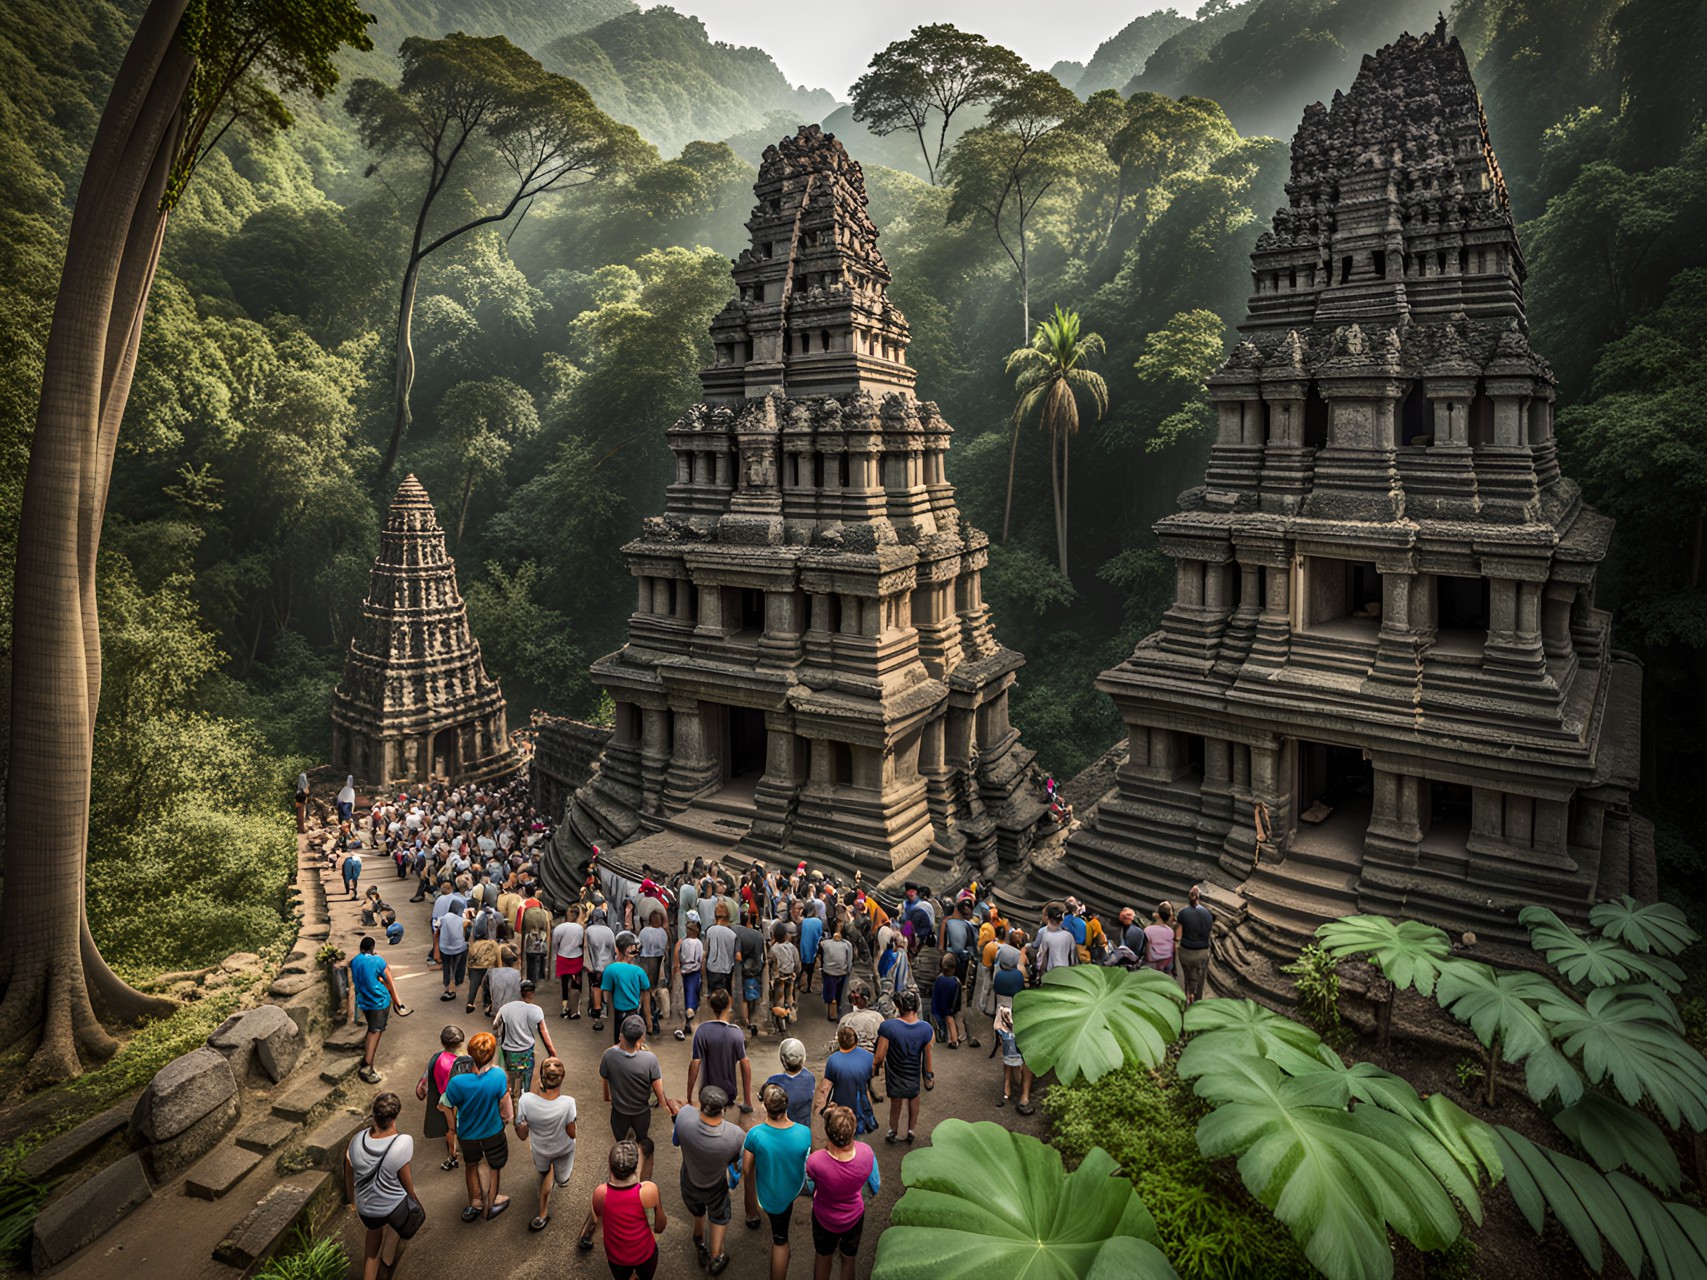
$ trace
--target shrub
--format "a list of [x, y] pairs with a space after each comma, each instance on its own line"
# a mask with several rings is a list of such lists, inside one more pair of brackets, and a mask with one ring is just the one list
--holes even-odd
[[1198, 1153], [1196, 1123], [1210, 1109], [1179, 1083], [1171, 1056], [1156, 1073], [1131, 1065], [1113, 1071], [1093, 1084], [1055, 1085], [1048, 1095], [1053, 1144], [1072, 1162], [1099, 1146], [1110, 1152], [1155, 1218], [1161, 1248], [1184, 1280], [1239, 1280], [1243, 1277], [1284, 1280], [1315, 1275], [1289, 1234], [1269, 1213]]
[[1281, 972], [1294, 977], [1299, 1013], [1305, 1022], [1329, 1039], [1340, 1029], [1338, 960], [1313, 943], [1304, 947], [1295, 963], [1282, 967]]

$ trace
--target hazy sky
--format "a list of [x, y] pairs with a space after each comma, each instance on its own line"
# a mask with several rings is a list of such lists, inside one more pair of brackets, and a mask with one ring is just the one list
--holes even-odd
[[700, 17], [712, 39], [739, 45], [756, 45], [768, 51], [791, 82], [826, 88], [845, 101], [850, 84], [863, 72], [872, 54], [920, 24], [947, 21], [1012, 48], [1034, 66], [1045, 68], [1062, 59], [1087, 61], [1099, 43], [1141, 13], [1172, 6], [1187, 14], [1197, 7], [1196, 0], [1077, 0], [1063, 8], [1009, 0], [833, 0], [829, 3], [766, 3], [759, 0], [669, 0], [674, 8]]

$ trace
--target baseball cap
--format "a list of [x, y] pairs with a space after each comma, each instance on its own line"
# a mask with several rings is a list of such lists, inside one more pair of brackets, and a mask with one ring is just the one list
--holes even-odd
[[701, 923], [700, 913], [696, 910], [690, 910], [687, 914], [686, 919], [688, 924], [697, 924]]
[[798, 1066], [804, 1064], [806, 1056], [804, 1043], [795, 1037], [783, 1040], [779, 1048], [779, 1059], [786, 1066]]

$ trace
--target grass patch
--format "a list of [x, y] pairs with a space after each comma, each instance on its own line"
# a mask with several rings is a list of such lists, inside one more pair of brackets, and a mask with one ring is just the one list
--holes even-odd
[[345, 1280], [350, 1271], [351, 1261], [341, 1239], [329, 1236], [316, 1241], [299, 1228], [294, 1234], [287, 1252], [270, 1259], [253, 1280]]
[[1316, 1275], [1286, 1229], [1233, 1178], [1227, 1177], [1197, 1152], [1196, 1124], [1207, 1109], [1176, 1076], [1172, 1056], [1157, 1073], [1128, 1064], [1093, 1084], [1053, 1085], [1047, 1096], [1053, 1143], [1072, 1164], [1097, 1145], [1113, 1155], [1156, 1220], [1162, 1249], [1183, 1280], [1308, 1280]]

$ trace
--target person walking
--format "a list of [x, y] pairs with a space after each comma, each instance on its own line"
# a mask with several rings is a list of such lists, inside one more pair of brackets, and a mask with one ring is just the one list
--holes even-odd
[[604, 907], [594, 907], [590, 914], [584, 933], [585, 966], [588, 979], [589, 1000], [595, 1031], [603, 1031], [605, 1006], [602, 981], [605, 968], [617, 959], [616, 935], [607, 922], [607, 915]]
[[863, 1191], [867, 1189], [875, 1196], [881, 1190], [881, 1178], [872, 1147], [855, 1139], [859, 1130], [854, 1112], [846, 1106], [830, 1106], [824, 1115], [827, 1146], [808, 1155], [805, 1170], [813, 1186], [811, 1211], [814, 1249], [814, 1280], [830, 1280], [835, 1257], [841, 1255], [841, 1280], [854, 1280], [865, 1215]]
[[434, 919], [433, 961], [441, 966], [444, 989], [440, 997], [443, 1002], [457, 999], [457, 989], [465, 979], [468, 947], [466, 909], [461, 898], [453, 895], [451, 899], [452, 906]]
[[682, 1151], [680, 1190], [687, 1212], [694, 1222], [693, 1239], [701, 1267], [717, 1276], [728, 1266], [729, 1259], [724, 1249], [726, 1230], [732, 1215], [727, 1166], [742, 1154], [744, 1141], [740, 1127], [724, 1117], [730, 1098], [720, 1087], [709, 1085], [700, 1090], [698, 1105], [681, 1105], [675, 1116], [673, 1141]]
[[490, 1017], [493, 1012], [491, 994], [487, 985], [488, 975], [502, 964], [500, 943], [498, 938], [499, 918], [493, 907], [482, 905], [475, 910], [472, 922], [467, 928], [468, 942], [468, 994], [465, 1012], [472, 1013], [483, 992], [485, 1000], [484, 1011]]
[[1193, 884], [1188, 891], [1189, 904], [1178, 912], [1179, 937], [1176, 964], [1181, 984], [1186, 994], [1188, 1005], [1202, 999], [1210, 965], [1213, 916], [1209, 909], [1201, 904], [1201, 887]]
[[547, 968], [552, 962], [551, 929], [551, 914], [535, 896], [536, 889], [530, 885], [530, 891], [524, 899], [517, 934], [521, 941], [521, 952], [525, 968], [525, 976], [538, 984], [547, 980]]
[[803, 1042], [796, 1038], [784, 1039], [779, 1049], [779, 1061], [783, 1070], [774, 1074], [765, 1082], [782, 1087], [789, 1100], [789, 1116], [795, 1123], [810, 1126], [812, 1122], [813, 1102], [817, 1083], [813, 1073], [805, 1068], [806, 1050]]
[[[801, 961], [801, 991], [810, 992], [825, 926], [824, 920], [812, 908], [802, 911], [799, 921], [798, 945]], [[822, 906], [816, 903], [808, 905]]]
[[675, 970], [681, 974], [683, 1026], [674, 1031], [675, 1040], [682, 1041], [692, 1031], [694, 1019], [699, 1009], [706, 953], [705, 945], [700, 936], [700, 914], [690, 910], [686, 915], [685, 933], [677, 942], [675, 948]]
[[798, 947], [788, 939], [787, 925], [778, 920], [772, 927], [768, 961], [769, 983], [771, 995], [771, 1012], [777, 1035], [784, 1035], [795, 1014], [795, 991], [801, 961]]
[[338, 818], [340, 823], [352, 821], [356, 795], [353, 783], [353, 775], [347, 775], [346, 782], [336, 795], [336, 806]]
[[[453, 1137], [464, 1159], [468, 1206], [461, 1212], [464, 1223], [495, 1218], [509, 1207], [509, 1198], [499, 1194], [501, 1173], [508, 1159], [506, 1128], [515, 1113], [503, 1071], [496, 1068], [497, 1040], [491, 1033], [481, 1032], [471, 1038], [468, 1047], [474, 1070], [451, 1076], [441, 1096], [440, 1109], [447, 1115]], [[483, 1187], [479, 1170], [483, 1162], [490, 1171], [489, 1182]]]
[[639, 963], [639, 940], [633, 932], [625, 930], [616, 937], [617, 958], [603, 969], [600, 985], [601, 991], [608, 996], [614, 1024], [613, 1043], [620, 1039], [620, 1028], [627, 1017], [640, 1015], [650, 982], [646, 972]]
[[422, 1132], [426, 1138], [441, 1137], [445, 1139], [447, 1155], [440, 1168], [448, 1172], [460, 1166], [454, 1136], [438, 1105], [444, 1089], [458, 1060], [465, 1036], [460, 1026], [448, 1025], [441, 1030], [441, 1049], [429, 1061], [416, 1086], [417, 1099], [427, 1103]]
[[831, 927], [829, 935], [818, 942], [818, 954], [821, 971], [821, 993], [823, 1002], [827, 1008], [827, 1019], [833, 1022], [840, 1019], [843, 993], [853, 967], [854, 951], [852, 944], [844, 937], [844, 925], [839, 920]]
[[398, 996], [387, 961], [376, 953], [374, 937], [366, 936], [361, 939], [358, 952], [348, 963], [352, 1008], [350, 1022], [356, 1021], [358, 1014], [366, 1023], [363, 1058], [358, 1074], [365, 1083], [376, 1084], [382, 1078], [376, 1067], [377, 1050], [394, 1006], [401, 1018], [409, 1013]]
[[363, 1252], [362, 1280], [376, 1280], [382, 1263], [388, 1270], [395, 1265], [401, 1241], [414, 1235], [421, 1222], [412, 1176], [413, 1138], [398, 1131], [396, 1122], [402, 1105], [397, 1093], [386, 1091], [375, 1096], [371, 1105], [369, 1126], [351, 1139], [344, 1154], [344, 1192], [366, 1230]]
[[1173, 908], [1171, 902], [1163, 901], [1158, 905], [1153, 922], [1145, 928], [1147, 954], [1146, 967], [1171, 974], [1176, 972], [1175, 956], [1179, 938], [1179, 929], [1173, 918]]
[[651, 1029], [654, 1035], [660, 1034], [662, 1018], [668, 1013], [669, 975], [666, 963], [670, 947], [665, 913], [661, 907], [651, 910], [646, 926], [639, 930], [639, 962], [648, 980]]
[[893, 1144], [897, 1139], [902, 1103], [906, 1102], [907, 1126], [903, 1142], [914, 1142], [920, 1108], [920, 1089], [929, 1090], [935, 1086], [931, 1052], [934, 1034], [930, 1025], [919, 1020], [919, 998], [915, 991], [905, 990], [896, 997], [897, 1016], [884, 1021], [880, 1027], [874, 1064], [885, 1071], [885, 1088], [889, 1098], [890, 1115], [886, 1141]]
[[872, 1051], [860, 1046], [854, 1027], [843, 1024], [837, 1031], [837, 1048], [828, 1057], [813, 1100], [813, 1109], [819, 1116], [827, 1116], [829, 1110], [839, 1106], [846, 1109], [856, 1118], [858, 1134], [876, 1131], [877, 1124], [870, 1097], [875, 1061]]
[[713, 922], [704, 939], [706, 952], [705, 967], [708, 994], [723, 990], [734, 996], [734, 974], [741, 959], [737, 935], [729, 923], [731, 918], [728, 903], [719, 899], [715, 904]]
[[[766, 939], [757, 927], [746, 923], [739, 923], [734, 926], [739, 958], [739, 989], [735, 994], [737, 998], [736, 1024], [745, 1026], [749, 1035], [756, 1039], [758, 1035], [757, 1016], [763, 1000], [763, 986], [768, 954]], [[756, 917], [757, 907], [750, 907]], [[750, 900], [756, 904], [757, 896]], [[751, 1113], [748, 1107], [743, 1113]]]
[[635, 1141], [641, 1153], [643, 1179], [651, 1175], [654, 1158], [654, 1144], [649, 1132], [653, 1097], [673, 1115], [678, 1108], [666, 1097], [661, 1078], [661, 1068], [656, 1055], [644, 1046], [645, 1025], [638, 1015], [632, 1015], [621, 1024], [619, 1042], [605, 1050], [599, 1065], [604, 1099], [610, 1106], [610, 1128], [614, 1139]]
[[744, 1101], [740, 1109], [743, 1114], [751, 1114], [751, 1064], [747, 1054], [746, 1038], [740, 1027], [730, 1022], [731, 999], [728, 990], [713, 990], [709, 1000], [713, 1017], [696, 1028], [691, 1044], [692, 1054], [688, 1072], [686, 1096], [689, 1101], [694, 1100], [696, 1085], [721, 1088], [726, 1101], [739, 1095]]
[[343, 860], [341, 870], [343, 885], [351, 900], [355, 900], [358, 896], [359, 881], [362, 869], [362, 860], [356, 848], [352, 846]]
[[[838, 1022], [838, 1038], [840, 1027], [850, 1027], [854, 1030], [857, 1044], [875, 1056], [878, 1035], [884, 1020], [881, 1014], [871, 1006], [871, 992], [863, 981], [854, 981], [850, 988], [849, 1001], [854, 1007]], [[872, 1087], [870, 1098], [873, 1104], [882, 1103], [883, 1097]], [[840, 1040], [833, 1040], [831, 1048], [833, 1052]]]
[[526, 1093], [516, 1106], [515, 1129], [519, 1140], [528, 1142], [535, 1169], [540, 1175], [538, 1214], [529, 1224], [532, 1231], [542, 1231], [550, 1221], [549, 1203], [552, 1191], [567, 1188], [572, 1175], [575, 1152], [577, 1113], [575, 1098], [560, 1091], [567, 1071], [563, 1061], [552, 1055], [539, 1064], [539, 1093]]
[[1018, 1088], [1020, 1095], [1017, 1112], [1028, 1117], [1036, 1111], [1029, 1100], [1034, 1074], [1025, 1064], [1014, 1034], [1011, 1005], [1005, 1005], [997, 1009], [993, 1022], [1003, 1066], [1003, 1092], [996, 1105], [1003, 1108], [1010, 1101], [1014, 1088]]
[[535, 1000], [535, 984], [530, 978], [520, 982], [520, 999], [500, 1008], [493, 1020], [493, 1031], [499, 1035], [505, 1071], [509, 1078], [509, 1087], [512, 1098], [518, 1098], [531, 1088], [537, 1044], [543, 1043], [548, 1055], [556, 1058], [556, 1051], [545, 1025], [545, 1014]]
[[980, 1047], [976, 1037], [968, 1038], [965, 1034], [961, 981], [958, 976], [959, 964], [956, 954], [946, 951], [942, 958], [942, 971], [934, 981], [931, 994], [931, 1014], [933, 1026], [938, 1036], [952, 1050], [957, 1050], [962, 1042], [968, 1042], [972, 1048]]
[[772, 1238], [770, 1280], [786, 1280], [790, 1257], [790, 1231], [794, 1201], [805, 1186], [807, 1158], [813, 1145], [811, 1125], [798, 1123], [790, 1117], [790, 1097], [777, 1083], [767, 1083], [759, 1092], [765, 1120], [747, 1132], [742, 1152], [747, 1227], [756, 1231], [761, 1225], [760, 1211], [769, 1221]]
[[567, 909], [564, 920], [555, 927], [552, 934], [552, 947], [555, 958], [555, 970], [560, 982], [561, 992], [561, 1016], [567, 1020], [578, 1020], [580, 1016], [581, 979], [584, 966], [584, 927], [579, 923], [580, 911], [578, 904], [571, 904]]
[[587, 1253], [594, 1248], [593, 1232], [602, 1227], [607, 1261], [614, 1280], [654, 1280], [660, 1256], [655, 1237], [666, 1232], [668, 1222], [658, 1186], [639, 1175], [640, 1151], [633, 1141], [618, 1141], [611, 1149], [608, 1159], [609, 1178], [594, 1190], [588, 1216], [577, 1247]]

